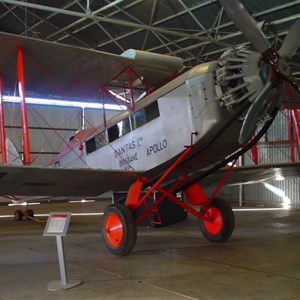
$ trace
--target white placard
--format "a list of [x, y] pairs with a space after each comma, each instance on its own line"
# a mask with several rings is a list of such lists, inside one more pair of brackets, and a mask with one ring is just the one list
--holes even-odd
[[49, 215], [46, 226], [44, 232], [44, 236], [57, 236], [55, 235], [65, 236], [67, 232], [68, 227], [71, 215], [71, 213], [69, 212], [53, 212], [49, 214]]

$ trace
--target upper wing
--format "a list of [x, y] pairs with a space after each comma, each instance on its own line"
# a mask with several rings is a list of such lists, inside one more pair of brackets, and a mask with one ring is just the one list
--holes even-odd
[[58, 97], [64, 97], [80, 99], [94, 99], [99, 92], [99, 89], [117, 78], [121, 81], [128, 81], [127, 76], [118, 76], [130, 66], [144, 79], [149, 86], [155, 86], [169, 78], [173, 73], [178, 71], [183, 68], [183, 61], [179, 58], [140, 51], [131, 50], [119, 55], [78, 47], [39, 40], [6, 33], [0, 32], [0, 70], [3, 75], [4, 89], [5, 93], [14, 94], [15, 88], [17, 53], [18, 48], [23, 48], [24, 52], [24, 60], [26, 93], [28, 96], [49, 97], [53, 96]]
[[95, 169], [81, 169], [46, 167], [20, 166], [0, 165], [0, 195], [7, 195], [42, 196], [98, 196], [109, 190], [128, 190], [128, 188], [142, 173], [130, 171], [119, 171]]
[[[300, 161], [295, 163], [281, 163], [276, 165], [272, 164], [254, 165], [248, 166], [234, 167], [226, 180], [224, 184], [227, 185], [231, 185], [250, 184], [269, 181], [276, 180], [282, 180], [286, 178], [300, 176]], [[227, 168], [223, 168], [206, 177], [200, 181], [202, 185], [211, 185], [219, 182], [224, 175]], [[201, 176], [201, 171], [196, 174]]]
[[98, 92], [100, 87], [104, 86], [118, 74], [132, 64], [133, 60], [128, 58], [117, 55], [82, 48], [33, 39], [0, 32], [0, 70], [3, 75], [4, 87], [5, 92], [13, 92], [15, 88], [17, 51], [20, 47], [24, 49], [24, 59], [25, 77], [27, 94], [42, 96], [53, 96], [92, 99]]

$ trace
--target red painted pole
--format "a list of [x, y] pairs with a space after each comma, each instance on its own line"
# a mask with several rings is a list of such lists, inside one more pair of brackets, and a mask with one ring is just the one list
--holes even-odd
[[298, 158], [300, 162], [300, 126], [298, 114], [297, 107], [297, 106], [294, 102], [292, 109], [292, 114], [294, 123], [295, 127], [294, 125], [296, 140], [297, 149], [298, 153]]
[[2, 164], [7, 164], [7, 155], [6, 146], [5, 139], [6, 141], [5, 129], [4, 116], [3, 97], [3, 87], [2, 76], [0, 76], [0, 132], [1, 146], [1, 150]]
[[298, 159], [300, 162], [300, 126], [296, 102], [291, 91], [291, 89], [289, 85], [285, 85], [285, 91], [289, 97], [293, 102], [292, 108], [291, 111], [291, 125], [295, 125], [293, 127], [295, 135], [296, 144], [298, 155]]
[[18, 52], [17, 66], [18, 80], [18, 85], [19, 93], [21, 100], [20, 104], [21, 114], [22, 127], [23, 141], [23, 147], [24, 157], [23, 161], [24, 165], [29, 165], [30, 163], [30, 148], [29, 139], [28, 126], [27, 113], [25, 95], [25, 81], [24, 70], [23, 49], [19, 47]]
[[251, 149], [252, 159], [255, 165], [258, 165], [258, 151], [257, 144], [255, 144]]
[[285, 113], [286, 117], [287, 125], [288, 134], [289, 142], [290, 151], [291, 159], [292, 162], [295, 162], [295, 155], [294, 146], [293, 129], [292, 114], [290, 110], [289, 109], [285, 109]]
[[128, 70], [128, 79], [130, 90], [131, 105], [130, 108], [131, 111], [134, 111], [135, 104], [134, 100], [133, 85], [132, 74], [132, 70], [130, 67]]
[[106, 129], [107, 124], [106, 117], [106, 113], [105, 106], [104, 95], [103, 91], [101, 92], [102, 98], [102, 102], [103, 118], [103, 125]]

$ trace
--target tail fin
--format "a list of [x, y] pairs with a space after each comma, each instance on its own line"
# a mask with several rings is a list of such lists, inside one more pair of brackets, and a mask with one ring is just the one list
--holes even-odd
[[23, 165], [23, 163], [17, 150], [16, 147], [12, 141], [8, 138], [6, 138], [6, 144], [7, 160], [7, 164], [16, 165]]

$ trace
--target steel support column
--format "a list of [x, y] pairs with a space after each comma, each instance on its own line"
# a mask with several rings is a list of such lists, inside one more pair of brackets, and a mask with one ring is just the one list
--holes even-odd
[[20, 104], [21, 114], [22, 127], [23, 141], [23, 146], [24, 156], [23, 161], [24, 165], [29, 165], [30, 163], [30, 147], [29, 138], [28, 127], [27, 112], [25, 96], [25, 81], [24, 70], [23, 49], [19, 47], [18, 52], [17, 64], [18, 82], [18, 87], [19, 93], [21, 100]]
[[292, 115], [294, 124], [294, 128], [295, 132], [296, 142], [298, 155], [298, 159], [300, 162], [300, 126], [298, 114], [297, 107], [297, 106], [294, 102], [292, 109]]
[[289, 142], [290, 154], [292, 163], [293, 162], [295, 162], [295, 157], [294, 142], [293, 125], [293, 117], [292, 113], [290, 109], [285, 109], [285, 113], [286, 117], [287, 127]]
[[6, 141], [5, 129], [4, 116], [3, 97], [3, 87], [2, 76], [0, 76], [0, 130], [1, 148], [1, 152], [2, 164], [6, 164], [7, 162], [7, 152], [6, 145], [5, 141]]

